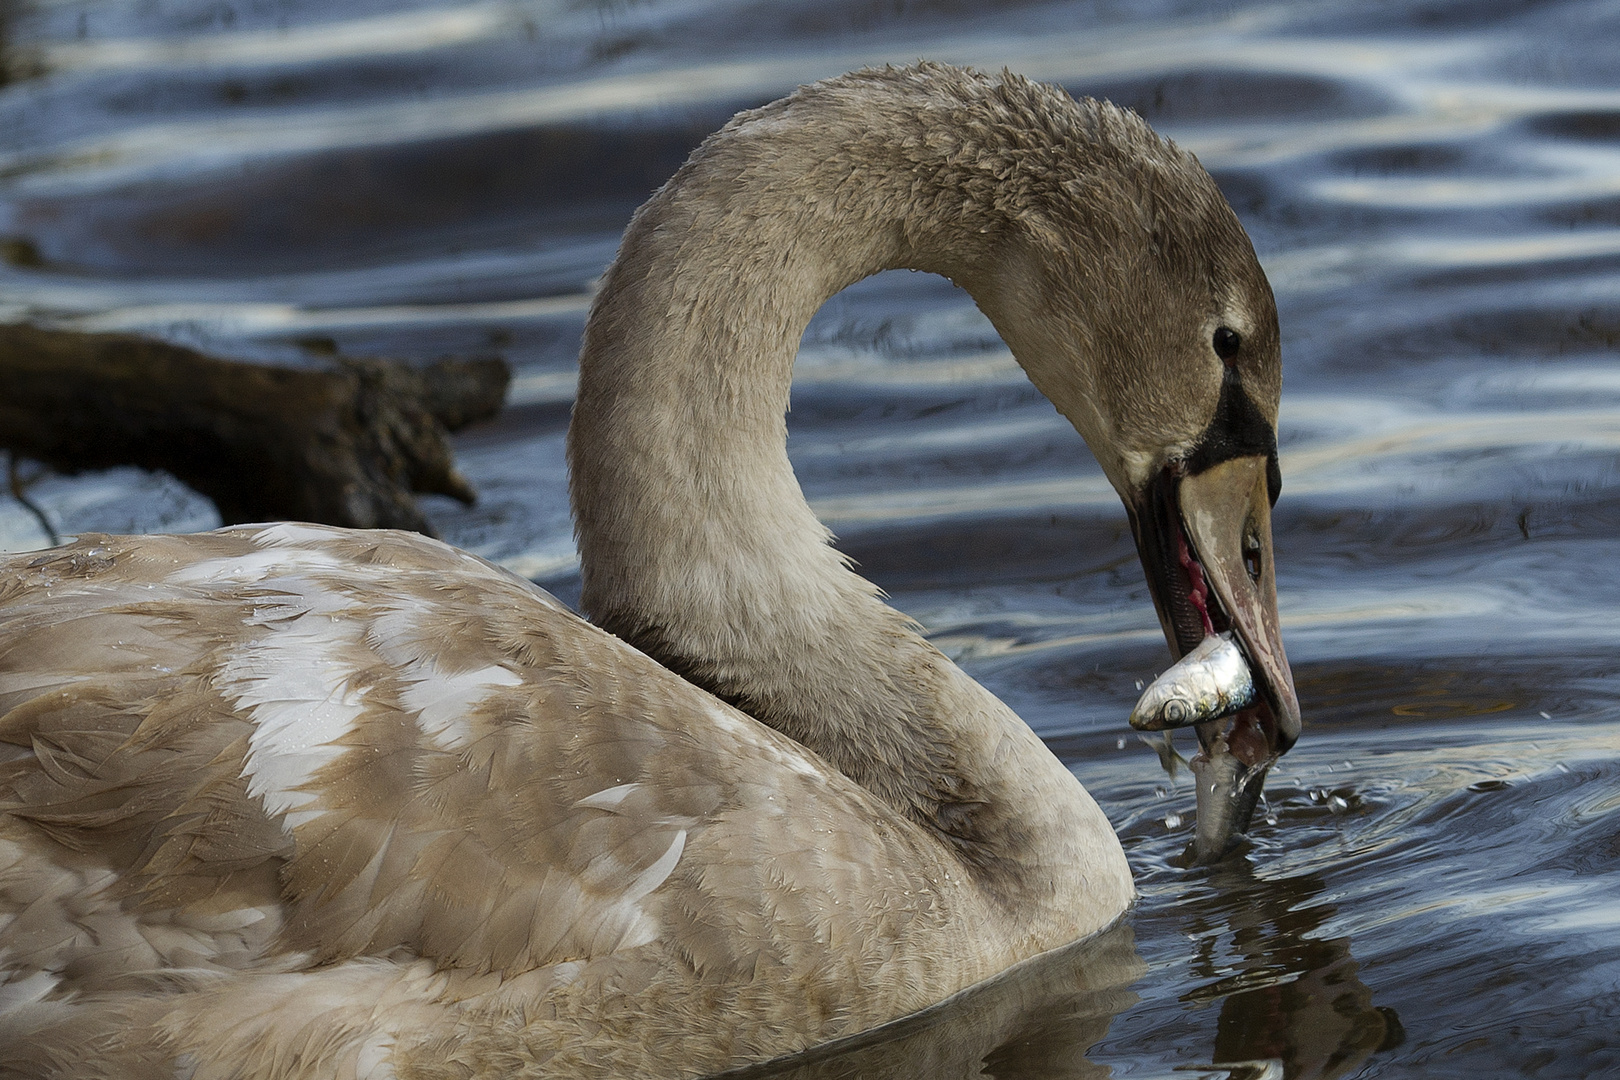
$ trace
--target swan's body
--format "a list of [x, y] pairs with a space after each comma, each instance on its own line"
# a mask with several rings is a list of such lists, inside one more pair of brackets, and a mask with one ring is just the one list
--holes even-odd
[[[637, 215], [588, 325], [571, 447], [588, 613], [619, 638], [585, 623], [530, 584], [429, 539], [297, 525], [247, 527], [194, 537], [98, 538], [0, 564], [0, 1043], [0, 1076], [258, 1078], [692, 1076], [793, 1051], [912, 1013], [1012, 964], [1108, 926], [1134, 894], [1122, 851], [1098, 806], [1015, 715], [938, 653], [828, 546], [787, 465], [783, 414], [802, 325], [829, 294], [896, 264], [949, 273], [973, 292], [1042, 389], [1075, 421], [1122, 492], [1183, 492], [1188, 540], [1252, 658], [1286, 729], [1293, 694], [1275, 641], [1261, 447], [1228, 419], [1275, 418], [1275, 316], [1246, 239], [1205, 174], [1130, 115], [1026, 83], [927, 66], [834, 79], [732, 122]], [[1226, 547], [1264, 531], [1268, 563], [1250, 586], [1232, 582]], [[1248, 368], [1204, 355], [1216, 321], [1258, 342]], [[1248, 739], [1279, 738], [1262, 720], [1206, 734], [1216, 756]], [[1157, 583], [1172, 641], [1186, 622], [1184, 595]], [[1140, 313], [1193, 304], [1187, 318]]]

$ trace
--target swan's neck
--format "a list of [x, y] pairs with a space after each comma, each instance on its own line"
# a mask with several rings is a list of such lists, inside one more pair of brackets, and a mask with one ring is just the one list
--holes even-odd
[[782, 108], [711, 140], [636, 217], [600, 294], [586, 334], [569, 451], [584, 576], [583, 606], [594, 619], [681, 673], [799, 741], [949, 844], [985, 888], [1037, 934], [1062, 937], [1095, 929], [1074, 906], [1091, 893], [1119, 894], [1109, 919], [1130, 895], [1129, 876], [1108, 823], [1089, 797], [1020, 720], [919, 636], [910, 620], [877, 599], [875, 587], [848, 570], [804, 500], [786, 454], [786, 414], [793, 362], [804, 326], [826, 299], [849, 284], [884, 268], [909, 267], [945, 273], [966, 285], [988, 310], [977, 276], [998, 263], [996, 214], [932, 185], [916, 151], [869, 137], [872, 119], [823, 113], [806, 125]]

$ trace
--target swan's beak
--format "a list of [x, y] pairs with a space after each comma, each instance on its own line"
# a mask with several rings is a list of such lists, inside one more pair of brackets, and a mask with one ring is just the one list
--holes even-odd
[[1270, 519], [1272, 458], [1248, 455], [1212, 465], [1193, 476], [1174, 464], [1161, 472], [1140, 494], [1131, 514], [1138, 549], [1167, 641], [1178, 659], [1210, 634], [1231, 630], [1248, 660], [1257, 690], [1256, 704], [1233, 715], [1196, 725], [1201, 751], [1192, 763], [1197, 780], [1198, 815], [1193, 854], [1196, 863], [1214, 862], [1226, 854], [1246, 830], [1261, 795], [1266, 771], [1297, 740], [1301, 724], [1298, 700], [1281, 639], [1277, 613]]

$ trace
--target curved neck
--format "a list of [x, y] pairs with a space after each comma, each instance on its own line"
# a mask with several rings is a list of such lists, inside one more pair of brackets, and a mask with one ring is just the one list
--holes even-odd
[[995, 319], [981, 282], [997, 267], [1004, 230], [992, 205], [971, 205], [917, 150], [929, 145], [924, 119], [911, 112], [874, 120], [870, 108], [804, 107], [797, 97], [737, 120], [703, 147], [636, 216], [599, 295], [586, 330], [569, 451], [587, 614], [665, 664], [805, 745], [947, 843], [989, 897], [1016, 913], [1023, 930], [1053, 944], [1099, 927], [1078, 901], [1105, 881], [1117, 896], [1102, 922], [1113, 917], [1131, 894], [1128, 874], [1108, 822], [1079, 785], [1014, 714], [922, 639], [910, 620], [878, 600], [876, 588], [850, 571], [803, 498], [786, 453], [786, 415], [794, 356], [806, 323], [829, 296], [879, 269], [907, 267], [945, 273], [968, 288]]

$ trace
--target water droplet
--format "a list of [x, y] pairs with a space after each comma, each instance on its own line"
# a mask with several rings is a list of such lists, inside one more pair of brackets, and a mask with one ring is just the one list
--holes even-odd
[[1328, 798], [1328, 805], [1331, 810], [1336, 813], [1348, 809], [1348, 802], [1340, 796], [1335, 795]]
[[1538, 713], [1544, 719], [1550, 720], [1552, 719], [1548, 712], [1543, 710]]
[[1126, 739], [1120, 736], [1117, 740], [1116, 747], [1119, 751], [1125, 749], [1126, 745]]
[[1171, 813], [1164, 818], [1164, 823], [1167, 829], [1174, 829], [1179, 827], [1182, 822], [1182, 818], [1180, 814], [1176, 813]]
[[1139, 679], [1135, 681], [1135, 689], [1139, 691], [1144, 689], [1144, 681]]
[[1559, 771], [1567, 774], [1571, 771], [1563, 762], [1559, 762], [1555, 764]]

